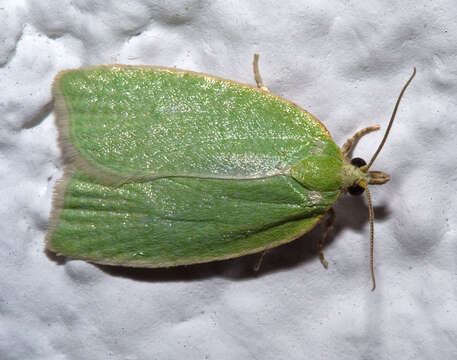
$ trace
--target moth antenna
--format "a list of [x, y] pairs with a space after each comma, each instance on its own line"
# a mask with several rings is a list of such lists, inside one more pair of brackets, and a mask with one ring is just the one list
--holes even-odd
[[370, 266], [373, 288], [372, 286], [372, 291], [374, 291], [376, 287], [376, 284], [374, 270], [374, 212], [371, 199], [371, 195], [367, 185], [364, 181], [362, 185], [365, 189], [369, 212], [370, 234]]
[[414, 67], [413, 73], [409, 79], [403, 87], [397, 99], [392, 115], [385, 133], [383, 138], [379, 146], [369, 163], [366, 167], [366, 172], [370, 168], [381, 150], [384, 144], [385, 143], [395, 118], [398, 107], [401, 100], [405, 91], [414, 77], [416, 73], [416, 68]]

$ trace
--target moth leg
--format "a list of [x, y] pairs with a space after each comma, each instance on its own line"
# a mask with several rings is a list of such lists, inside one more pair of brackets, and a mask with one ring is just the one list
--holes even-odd
[[327, 269], [328, 267], [328, 263], [324, 256], [323, 250], [323, 246], [328, 234], [332, 228], [335, 218], [335, 212], [332, 207], [327, 212], [328, 216], [324, 225], [324, 231], [322, 236], [318, 243], [318, 252], [320, 260], [323, 266]]
[[255, 272], [259, 271], [260, 268], [263, 261], [263, 259], [265, 255], [267, 252], [267, 250], [263, 250], [259, 258], [256, 263], [256, 264], [253, 269], [254, 269]]
[[254, 75], [257, 86], [259, 88], [265, 91], [269, 92], [269, 90], [264, 84], [260, 74], [258, 64], [259, 58], [259, 54], [254, 54], [254, 59], [253, 63]]
[[358, 131], [349, 139], [348, 139], [342, 147], [341, 150], [344, 156], [345, 155], [351, 150], [351, 149], [356, 142], [363, 136], [369, 133], [380, 129], [380, 125], [376, 125], [374, 126], [370, 126], [365, 128]]

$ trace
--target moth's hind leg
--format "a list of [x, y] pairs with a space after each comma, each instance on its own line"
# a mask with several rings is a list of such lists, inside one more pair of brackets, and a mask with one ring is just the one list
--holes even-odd
[[263, 261], [263, 259], [268, 250], [265, 250], [261, 252], [260, 256], [255, 265], [253, 269], [256, 273], [257, 272], [260, 270], [261, 265]]
[[[320, 260], [322, 264], [325, 268], [328, 268], [328, 262], [325, 258], [323, 251], [324, 244], [329, 232], [332, 230], [335, 218], [335, 212], [332, 207], [326, 212], [327, 218], [324, 225], [324, 231], [321, 237], [318, 242], [318, 252]], [[264, 257], [268, 250], [261, 251], [261, 253], [253, 269], [256, 273], [260, 268], [263, 261]]]
[[259, 88], [265, 91], [269, 92], [269, 90], [264, 84], [260, 74], [258, 64], [259, 58], [259, 54], [254, 54], [253, 67], [255, 80], [258, 88]]
[[328, 216], [324, 225], [324, 231], [322, 236], [318, 243], [318, 252], [320, 260], [323, 266], [327, 269], [328, 267], [328, 263], [324, 256], [323, 249], [324, 244], [329, 232], [332, 229], [335, 218], [335, 211], [331, 207], [327, 212]]
[[348, 139], [342, 147], [341, 150], [344, 156], [345, 155], [351, 150], [351, 149], [356, 142], [363, 136], [369, 133], [380, 129], [380, 125], [376, 125], [374, 126], [370, 126], [365, 128], [358, 131], [349, 139]]

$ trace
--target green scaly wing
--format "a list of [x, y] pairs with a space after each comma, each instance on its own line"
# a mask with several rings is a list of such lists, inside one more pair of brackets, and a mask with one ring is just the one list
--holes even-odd
[[126, 184], [116, 188], [94, 183], [92, 178], [81, 172], [77, 172], [68, 183], [59, 222], [52, 239], [52, 250], [73, 257], [100, 263], [147, 267], [156, 267], [195, 263], [234, 257], [263, 250], [295, 239], [315, 225], [321, 215], [337, 196], [336, 192], [319, 193], [312, 191], [303, 191], [303, 187], [290, 177], [281, 176], [252, 180], [232, 180], [185, 178], [163, 178], [148, 182]]
[[244, 178], [263, 177], [283, 173], [310, 153], [316, 153], [339, 157], [339, 150], [330, 138], [324, 126], [310, 114], [284, 99], [248, 86], [199, 74], [165, 68], [109, 66], [65, 72], [55, 81], [54, 91], [58, 107], [58, 118], [62, 143], [66, 146], [66, 155], [83, 161], [86, 169], [94, 175], [102, 175], [101, 170], [113, 177], [139, 177], [186, 176], [230, 178]]
[[126, 67], [112, 66], [65, 72], [57, 77], [54, 86], [60, 139], [68, 165], [63, 180], [57, 185], [47, 246], [55, 252], [99, 263], [152, 267], [195, 263], [234, 257], [263, 250], [293, 240], [311, 229], [340, 194], [340, 178], [326, 178], [326, 186], [303, 185], [290, 176], [290, 169], [306, 158], [313, 171], [299, 174], [319, 174], [319, 164], [329, 163], [330, 174], [339, 172], [341, 154], [323, 126], [308, 113], [285, 100], [250, 87], [194, 73], [151, 67]]

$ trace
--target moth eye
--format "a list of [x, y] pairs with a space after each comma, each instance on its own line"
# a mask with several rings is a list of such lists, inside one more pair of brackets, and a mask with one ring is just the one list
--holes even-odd
[[349, 193], [354, 196], [358, 196], [362, 194], [363, 193], [365, 189], [362, 186], [358, 185], [354, 185], [350, 187], [349, 186], [348, 191]]
[[[354, 185], [348, 188], [348, 192], [352, 195], [357, 196], [361, 195], [364, 191], [365, 189], [359, 185]], [[362, 158], [355, 158], [351, 159], [351, 164], [359, 168], [365, 165], [366, 165], [365, 159], [364, 161]]]
[[351, 164], [355, 166], [360, 168], [361, 167], [365, 165], [366, 165], [366, 161], [361, 158], [356, 157], [356, 158], [351, 159]]

